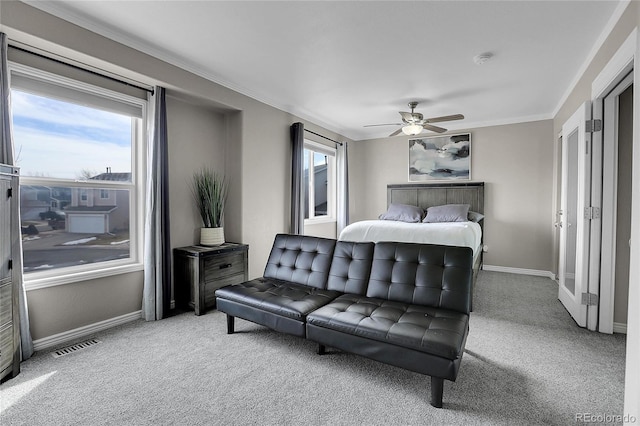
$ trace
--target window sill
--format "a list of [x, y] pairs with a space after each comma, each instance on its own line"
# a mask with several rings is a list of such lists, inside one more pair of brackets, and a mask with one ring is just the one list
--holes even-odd
[[335, 218], [327, 217], [328, 218], [323, 218], [305, 219], [304, 221], [304, 225], [309, 225], [309, 226], [322, 224], [337, 223], [337, 221]]
[[134, 272], [142, 271], [144, 267], [142, 263], [130, 263], [125, 265], [120, 265], [109, 267], [101, 267], [100, 269], [77, 272], [73, 272], [52, 276], [25, 276], [24, 285], [25, 291], [29, 291], [52, 287], [74, 283], [119, 275]]

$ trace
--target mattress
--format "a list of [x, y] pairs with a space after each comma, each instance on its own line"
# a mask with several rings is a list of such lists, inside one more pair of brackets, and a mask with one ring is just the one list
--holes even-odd
[[434, 244], [469, 247], [474, 251], [474, 260], [481, 250], [482, 232], [480, 225], [474, 222], [419, 223], [410, 223], [386, 220], [366, 220], [353, 223], [344, 228], [337, 239], [347, 241], [366, 241], [371, 242], [390, 241]]

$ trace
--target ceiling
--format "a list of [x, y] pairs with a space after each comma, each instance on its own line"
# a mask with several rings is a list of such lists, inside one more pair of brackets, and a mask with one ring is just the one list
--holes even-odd
[[[408, 111], [408, 101], [421, 101], [416, 111], [428, 117], [462, 113], [465, 120], [437, 124], [452, 130], [552, 118], [559, 106], [621, 10], [617, 1], [289, 1], [72, 1], [53, 1], [30, 1], [26, 3], [173, 64], [278, 108], [292, 113], [355, 140], [387, 137], [397, 126], [365, 128], [366, 124], [399, 123], [399, 110]], [[481, 65], [475, 65], [473, 57], [490, 51], [494, 58]]]

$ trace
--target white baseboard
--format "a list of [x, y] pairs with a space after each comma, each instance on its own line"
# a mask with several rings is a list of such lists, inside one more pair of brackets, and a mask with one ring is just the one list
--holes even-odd
[[507, 273], [545, 277], [550, 279], [555, 280], [555, 275], [550, 271], [537, 270], [531, 269], [517, 268], [498, 266], [486, 265], [485, 263], [481, 269], [488, 271], [501, 272]]
[[614, 333], [627, 334], [627, 324], [623, 323], [618, 323], [614, 322], [613, 325], [613, 331]]
[[142, 311], [141, 310], [92, 324], [39, 339], [33, 341], [34, 351], [42, 350], [59, 345], [94, 334], [95, 333], [101, 331], [123, 324], [141, 319], [142, 315]]

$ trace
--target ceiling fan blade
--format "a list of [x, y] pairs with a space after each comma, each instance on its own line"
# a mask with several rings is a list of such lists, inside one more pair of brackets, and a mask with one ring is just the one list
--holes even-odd
[[401, 134], [402, 128], [400, 128], [398, 129], [389, 135], [389, 137], [392, 137], [398, 135], [400, 132]]
[[424, 121], [427, 123], [431, 123], [448, 121], [459, 120], [464, 119], [464, 116], [461, 114], [453, 114], [455, 115], [442, 116], [440, 117], [428, 118]]
[[447, 129], [436, 126], [434, 126], [426, 123], [422, 125], [424, 129], [439, 133], [442, 133], [447, 131]]
[[362, 127], [370, 127], [387, 126], [398, 126], [403, 124], [401, 123], [389, 123], [387, 124], [379, 124], [365, 125]]

